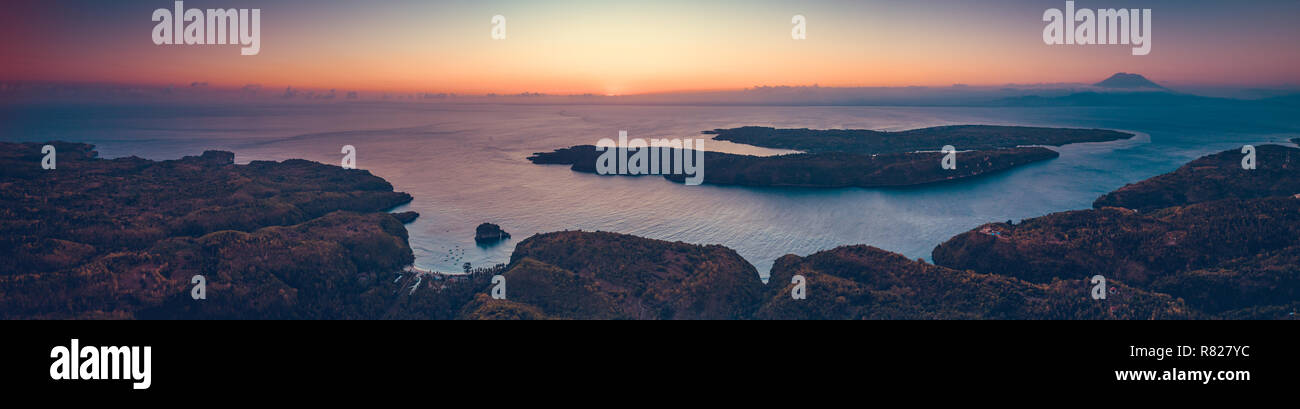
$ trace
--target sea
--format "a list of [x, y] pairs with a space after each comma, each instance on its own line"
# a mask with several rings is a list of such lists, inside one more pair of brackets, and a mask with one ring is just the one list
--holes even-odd
[[[53, 103], [0, 105], [0, 141], [60, 140], [92, 143], [104, 158], [135, 156], [162, 161], [219, 149], [234, 152], [236, 162], [300, 158], [339, 166], [344, 145], [355, 146], [357, 167], [384, 178], [415, 199], [394, 211], [416, 210], [421, 216], [407, 227], [418, 268], [460, 273], [466, 263], [479, 267], [508, 262], [515, 244], [534, 234], [566, 230], [606, 231], [695, 244], [720, 244], [735, 250], [766, 277], [774, 261], [785, 254], [805, 255], [845, 245], [864, 244], [928, 261], [935, 246], [955, 235], [991, 222], [1017, 221], [1056, 212], [1089, 208], [1097, 197], [1122, 186], [1170, 171], [1197, 157], [1250, 144], [1286, 143], [1300, 135], [1300, 113], [1295, 108], [1254, 106], [1154, 107], [947, 107], [468, 104], [393, 102], [339, 102], [314, 104], [154, 103]], [[656, 176], [613, 177], [574, 172], [566, 166], [531, 164], [529, 154], [616, 137], [623, 130], [632, 138], [709, 138], [700, 131], [749, 125], [791, 128], [902, 130], [957, 123], [1115, 129], [1137, 134], [1130, 140], [1064, 145], [1059, 158], [968, 180], [903, 188], [757, 188], [677, 184]], [[475, 226], [488, 221], [499, 225], [513, 237], [496, 245], [480, 246], [473, 239]], [[791, 152], [707, 139], [704, 149], [744, 154], [773, 155]]]

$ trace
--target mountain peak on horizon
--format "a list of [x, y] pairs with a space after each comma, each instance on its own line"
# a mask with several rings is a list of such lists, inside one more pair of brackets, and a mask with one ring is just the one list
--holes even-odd
[[1166, 90], [1166, 88], [1149, 80], [1140, 74], [1135, 74], [1119, 72], [1104, 80], [1093, 85], [1098, 87], [1109, 88], [1118, 88], [1127, 89], [1144, 88]]

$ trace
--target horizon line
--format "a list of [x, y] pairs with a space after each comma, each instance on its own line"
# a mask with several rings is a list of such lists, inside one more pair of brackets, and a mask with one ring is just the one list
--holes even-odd
[[[221, 91], [237, 91], [256, 86], [258, 91], [294, 90], [307, 92], [324, 91], [400, 95], [434, 95], [474, 97], [504, 96], [551, 97], [641, 97], [740, 92], [762, 89], [797, 89], [802, 88], [835, 90], [840, 89], [893, 89], [926, 88], [932, 89], [959, 88], [1039, 87], [1060, 86], [1096, 87], [1096, 82], [1051, 82], [978, 84], [960, 83], [925, 85], [921, 84], [903, 85], [822, 85], [817, 83], [807, 84], [762, 84], [741, 88], [714, 88], [680, 89], [617, 94], [594, 91], [543, 92], [531, 90], [501, 91], [479, 91], [421, 90], [414, 88], [353, 88], [333, 86], [281, 84], [269, 85], [253, 82], [243, 84], [219, 83], [214, 84], [207, 81], [191, 81], [187, 83], [171, 82], [167, 83], [120, 81], [12, 79], [4, 79], [0, 84], [32, 84], [111, 88], [127, 88], [138, 87], [160, 89], [201, 89]], [[1185, 82], [1155, 82], [1159, 85], [1196, 88], [1253, 89], [1285, 90], [1290, 89], [1300, 89], [1299, 82], [1241, 84]]]

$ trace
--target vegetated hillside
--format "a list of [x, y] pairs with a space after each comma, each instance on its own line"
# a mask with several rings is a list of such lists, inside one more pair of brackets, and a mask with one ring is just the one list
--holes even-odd
[[1200, 158], [1174, 172], [1128, 186], [1100, 198], [1096, 204], [1100, 209], [1056, 213], [1015, 224], [993, 223], [954, 237], [934, 249], [933, 258], [941, 266], [1005, 275], [1040, 283], [1058, 279], [1077, 279], [1097, 274], [1143, 289], [1183, 298], [1193, 308], [1226, 318], [1290, 318], [1300, 305], [1300, 190], [1296, 182], [1296, 159], [1300, 159], [1300, 149], [1268, 145], [1258, 147], [1257, 170], [1242, 170], [1239, 151], [1233, 150]]
[[[41, 144], [4, 143], [0, 145], [0, 315], [4, 318], [125, 318], [146, 317], [307, 318], [379, 317], [392, 298], [391, 273], [413, 262], [404, 226], [385, 210], [412, 200], [408, 194], [393, 191], [391, 184], [366, 172], [299, 160], [233, 165], [233, 153], [212, 151], [178, 160], [151, 161], [138, 158], [98, 159], [90, 144], [56, 143], [56, 169], [41, 169]], [[207, 300], [193, 300], [190, 296], [194, 274], [206, 277]]]
[[940, 150], [944, 145], [951, 145], [960, 150], [990, 150], [1031, 145], [1050, 146], [1060, 146], [1073, 143], [1114, 141], [1131, 138], [1133, 134], [1109, 130], [979, 125], [957, 125], [924, 128], [894, 132], [858, 129], [826, 130], [798, 129], [780, 129], [768, 127], [749, 126], [727, 129], [717, 129], [703, 133], [715, 135], [713, 139], [771, 148], [799, 150], [810, 153], [839, 152], [874, 154]]
[[518, 243], [506, 273], [508, 302], [481, 296], [477, 304], [467, 308], [467, 316], [472, 318], [501, 317], [505, 309], [518, 316], [579, 319], [733, 319], [749, 317], [758, 305], [764, 289], [756, 269], [732, 250], [719, 245], [705, 246], [655, 240], [617, 233], [566, 231], [536, 235]]
[[[1038, 147], [1026, 147], [983, 151], [959, 152], [955, 154], [955, 169], [944, 169], [941, 164], [945, 154], [940, 152], [897, 153], [874, 155], [842, 152], [797, 154], [764, 157], [713, 152], [704, 152], [703, 184], [734, 185], [757, 187], [799, 187], [820, 188], [912, 186], [974, 177], [1009, 169], [1027, 164], [1056, 158], [1059, 154], [1049, 149]], [[597, 160], [601, 154], [591, 145], [581, 145], [544, 153], [537, 153], [528, 159], [538, 164], [570, 164], [572, 170], [587, 173], [597, 173]], [[665, 178], [682, 184], [690, 174], [668, 174]], [[618, 149], [614, 154], [623, 154]]]
[[1231, 198], [1244, 199], [1294, 195], [1300, 192], [1300, 149], [1276, 145], [1256, 146], [1255, 169], [1243, 169], [1242, 162], [1245, 155], [1239, 150], [1231, 150], [1203, 157], [1188, 163], [1173, 172], [1128, 185], [1101, 197], [1094, 202], [1094, 208], [1111, 207], [1122, 207], [1145, 212], [1163, 208]]
[[[1116, 284], [1106, 301], [1093, 300], [1089, 293], [1092, 286], [1085, 280], [1061, 280], [1046, 284], [1034, 284], [1010, 277], [958, 271], [936, 266], [866, 246], [846, 246], [804, 257], [788, 255], [778, 260], [768, 285], [762, 284], [754, 268], [729, 249], [649, 239], [614, 233], [570, 231], [536, 235], [520, 243], [506, 276], [507, 299], [493, 300], [485, 289], [463, 312], [466, 319], [973, 319], [1168, 319], [1197, 317], [1196, 313], [1171, 297]], [[805, 276], [807, 299], [793, 300], [791, 278], [796, 274]]]
[[[1163, 294], [1153, 294], [1122, 285], [1112, 286], [1106, 300], [1093, 300], [1089, 292], [1092, 286], [1087, 279], [1068, 279], [1036, 284], [1005, 276], [953, 270], [906, 258], [901, 255], [862, 245], [845, 246], [803, 257], [788, 255], [777, 260], [768, 283], [776, 287], [756, 316], [767, 319], [1179, 319], [1197, 316], [1181, 302]], [[795, 286], [791, 280], [797, 274], [806, 279], [807, 299], [794, 300], [790, 295]]]
[[[724, 185], [797, 187], [892, 187], [920, 185], [969, 178], [996, 172], [1035, 162], [1053, 159], [1060, 155], [1054, 151], [1039, 147], [1029, 147], [981, 151], [959, 152], [955, 154], [955, 169], [944, 169], [941, 163], [945, 154], [938, 152], [870, 155], [847, 153], [799, 154], [768, 157], [729, 155], [719, 155], [711, 160], [706, 157], [705, 183]], [[685, 180], [683, 175], [669, 175], [668, 179], [679, 182]]]

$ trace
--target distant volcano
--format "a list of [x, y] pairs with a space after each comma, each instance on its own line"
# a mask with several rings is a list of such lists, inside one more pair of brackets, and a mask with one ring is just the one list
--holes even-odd
[[1094, 86], [1105, 88], [1120, 89], [1146, 89], [1163, 90], [1167, 91], [1168, 89], [1157, 84], [1139, 74], [1121, 73], [1115, 74], [1103, 81], [1094, 84]]

